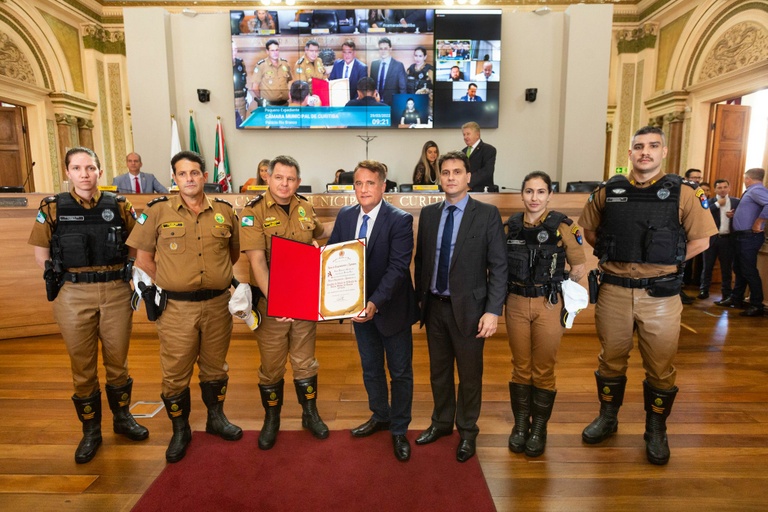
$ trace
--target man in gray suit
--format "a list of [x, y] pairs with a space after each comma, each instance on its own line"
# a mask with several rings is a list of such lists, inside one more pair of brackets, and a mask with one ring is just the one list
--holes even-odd
[[[454, 151], [441, 156], [439, 162], [441, 186], [445, 193], [445, 201], [424, 207], [420, 215], [415, 260], [415, 279], [417, 296], [421, 309], [421, 325], [426, 324], [430, 366], [430, 376], [434, 405], [430, 427], [417, 438], [416, 445], [428, 444], [452, 433], [454, 420], [461, 438], [457, 451], [457, 461], [464, 462], [475, 454], [475, 441], [479, 431], [477, 423], [481, 407], [484, 339], [495, 334], [506, 296], [507, 260], [504, 235], [499, 212], [495, 206], [476, 201], [469, 196], [470, 183], [469, 160], [465, 153]], [[457, 397], [454, 390], [454, 361], [458, 370], [459, 384]]]
[[168, 189], [161, 184], [153, 174], [140, 172], [142, 165], [141, 156], [136, 153], [129, 153], [126, 158], [126, 162], [129, 172], [121, 175], [116, 176], [113, 180], [113, 186], [117, 186], [118, 192], [122, 194], [139, 193], [145, 194], [156, 193], [168, 194]]

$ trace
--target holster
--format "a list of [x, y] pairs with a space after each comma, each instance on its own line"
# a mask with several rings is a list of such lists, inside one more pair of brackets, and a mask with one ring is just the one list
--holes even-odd
[[598, 299], [600, 283], [599, 281], [600, 273], [601, 273], [599, 269], [592, 269], [588, 274], [589, 301], [589, 302], [594, 305]]
[[142, 298], [144, 301], [146, 308], [148, 320], [154, 322], [162, 315], [167, 303], [167, 296], [164, 291], [160, 293], [160, 297], [159, 304], [156, 303], [156, 297], [158, 292], [156, 285], [150, 286], [140, 286]]
[[63, 281], [60, 274], [55, 271], [53, 262], [49, 260], [45, 262], [44, 279], [46, 288], [47, 300], [52, 303], [56, 298], [63, 284]]

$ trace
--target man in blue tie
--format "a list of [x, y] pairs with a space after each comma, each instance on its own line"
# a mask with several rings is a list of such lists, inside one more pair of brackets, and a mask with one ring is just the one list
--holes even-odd
[[[384, 429], [391, 431], [395, 456], [399, 461], [407, 461], [410, 456], [410, 445], [406, 437], [411, 418], [413, 387], [412, 355], [413, 349], [411, 326], [419, 318], [410, 270], [410, 265], [413, 248], [413, 217], [383, 200], [386, 184], [386, 171], [384, 165], [376, 161], [366, 160], [357, 165], [354, 175], [354, 187], [358, 204], [340, 209], [328, 244], [356, 239], [366, 239], [366, 308], [363, 316], [352, 318], [362, 365], [364, 382], [372, 415], [370, 419], [350, 432], [355, 437], [366, 437]], [[389, 401], [385, 360], [391, 380], [391, 406]]]
[[342, 43], [342, 58], [335, 62], [329, 76], [329, 80], [334, 80], [344, 78], [349, 79], [349, 84], [350, 100], [357, 98], [357, 87], [359, 80], [367, 76], [367, 65], [356, 58], [355, 49], [355, 41], [348, 39]]
[[404, 65], [399, 61], [391, 57], [392, 46], [389, 38], [385, 37], [378, 40], [378, 46], [380, 59], [372, 62], [371, 67], [370, 77], [376, 80], [377, 88], [381, 97], [381, 101], [389, 106], [393, 106], [393, 98], [395, 94], [406, 94], [406, 87], [407, 77]]
[[[421, 308], [421, 325], [426, 324], [430, 366], [430, 376], [434, 405], [430, 427], [417, 438], [416, 444], [428, 444], [452, 433], [454, 421], [461, 438], [457, 451], [457, 461], [464, 462], [474, 455], [482, 397], [483, 354], [484, 340], [495, 333], [506, 295], [507, 263], [505, 240], [499, 212], [495, 206], [474, 200], [468, 195], [471, 176], [468, 157], [462, 152], [454, 151], [441, 156], [439, 162], [441, 186], [445, 193], [445, 201], [424, 207], [420, 215], [415, 261], [416, 294]], [[458, 397], [454, 390], [454, 360], [459, 376]]]

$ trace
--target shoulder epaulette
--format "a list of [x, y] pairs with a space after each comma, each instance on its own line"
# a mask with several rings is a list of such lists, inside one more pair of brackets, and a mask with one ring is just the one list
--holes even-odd
[[260, 194], [246, 203], [245, 207], [251, 207], [255, 205], [260, 201], [263, 199], [263, 195]]
[[117, 202], [123, 202], [127, 201], [127, 198], [125, 196], [121, 195], [116, 195], [115, 199], [116, 199]]
[[161, 202], [168, 201], [168, 197], [166, 196], [161, 196], [154, 199], [147, 203], [146, 207], [148, 208], [152, 206], [157, 203]]
[[214, 199], [215, 202], [218, 202], [226, 204], [232, 208], [234, 208], [232, 204], [229, 201], [216, 197]]
[[304, 196], [297, 193], [296, 192], [296, 197], [302, 200], [307, 201], [309, 200]]
[[262, 59], [257, 62], [257, 66], [263, 64], [266, 60], [267, 59]]
[[303, 56], [297, 61], [296, 65], [297, 64], [298, 65], [303, 63], [305, 59]]
[[287, 62], [287, 59], [283, 58], [281, 58], [278, 60], [285, 62]]
[[695, 190], [695, 189], [699, 188], [699, 184], [695, 182], [690, 181], [678, 175], [674, 175], [670, 174], [669, 176], [671, 180], [678, 181], [674, 179], [676, 178], [680, 180], [682, 184], [685, 184], [689, 186]]
[[53, 203], [57, 202], [58, 197], [55, 195], [51, 196], [49, 196], [44, 198], [41, 202], [41, 206], [43, 206], [45, 204]]

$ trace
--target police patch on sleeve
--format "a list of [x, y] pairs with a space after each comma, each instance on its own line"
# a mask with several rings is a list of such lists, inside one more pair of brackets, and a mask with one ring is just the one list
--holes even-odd
[[696, 196], [699, 200], [701, 204], [702, 208], [707, 209], [709, 208], [708, 198], [704, 192], [700, 187], [696, 191]]
[[574, 224], [571, 229], [572, 233], [574, 236], [576, 240], [579, 245], [583, 245], [583, 238], [578, 226]]
[[254, 217], [252, 216], [244, 216], [241, 221], [241, 226], [244, 227], [253, 227], [254, 225]]
[[140, 225], [143, 225], [145, 222], [147, 218], [147, 214], [143, 213], [142, 214], [138, 216], [137, 221]]
[[129, 211], [129, 212], [134, 219], [135, 221], [137, 218], [137, 214], [133, 206], [132, 205]]
[[36, 222], [43, 224], [44, 224], [46, 220], [46, 216], [42, 211], [38, 211], [38, 213], [36, 217]]

